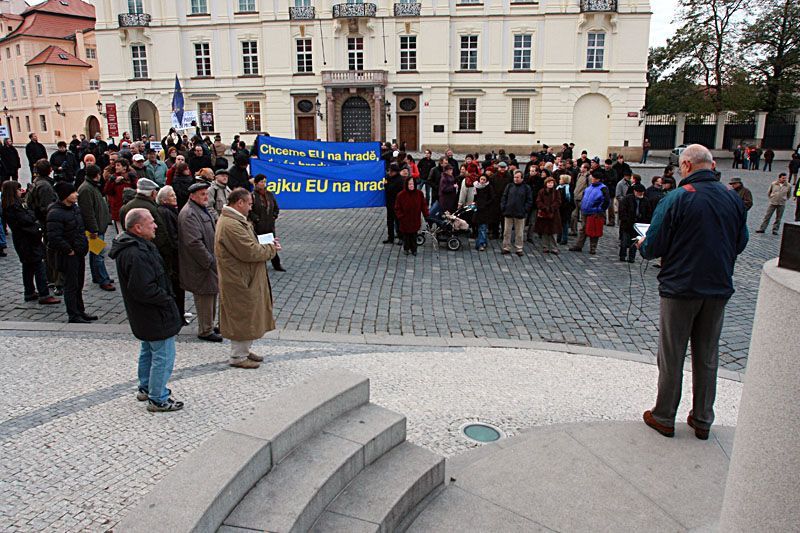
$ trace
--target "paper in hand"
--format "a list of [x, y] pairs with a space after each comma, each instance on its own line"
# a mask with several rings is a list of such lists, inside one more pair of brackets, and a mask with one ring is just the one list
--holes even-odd
[[272, 233], [266, 233], [268, 234], [264, 234], [258, 235], [258, 240], [260, 244], [274, 244], [274, 234]]
[[651, 224], [645, 224], [637, 223], [633, 225], [635, 230], [641, 237], [646, 237], [646, 234], [649, 229], [650, 225]]

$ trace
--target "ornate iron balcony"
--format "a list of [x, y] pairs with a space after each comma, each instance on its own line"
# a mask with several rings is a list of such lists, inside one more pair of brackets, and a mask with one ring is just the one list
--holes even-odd
[[420, 16], [421, 8], [421, 3], [394, 3], [394, 16], [399, 17], [416, 17]]
[[344, 4], [337, 4], [333, 5], [333, 18], [376, 17], [377, 6], [373, 3], [365, 3], [361, 4], [355, 3], [346, 3]]
[[581, 12], [617, 12], [617, 0], [581, 0]]
[[151, 21], [151, 15], [144, 13], [123, 13], [118, 15], [119, 27], [139, 27], [148, 26]]
[[311, 20], [315, 19], [315, 7], [311, 6], [303, 6], [301, 7], [289, 7], [289, 13], [290, 19], [297, 20]]

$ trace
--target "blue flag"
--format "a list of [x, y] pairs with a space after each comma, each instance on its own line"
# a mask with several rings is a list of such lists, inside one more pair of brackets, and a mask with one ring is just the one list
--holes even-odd
[[175, 81], [175, 85], [174, 92], [172, 100], [172, 112], [177, 120], [177, 124], [183, 124], [184, 106], [184, 98], [182, 93], [181, 84], [176, 73]]

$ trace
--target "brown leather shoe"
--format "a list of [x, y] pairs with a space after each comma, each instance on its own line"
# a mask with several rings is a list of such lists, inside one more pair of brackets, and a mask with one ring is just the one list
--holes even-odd
[[693, 418], [690, 413], [687, 418], [687, 423], [690, 427], [694, 429], [695, 435], [697, 439], [704, 440], [708, 440], [710, 429], [702, 429], [696, 426]]
[[256, 354], [250, 351], [247, 357], [247, 358], [253, 361], [260, 362], [264, 361], [264, 357], [260, 355]]
[[661, 434], [666, 437], [674, 437], [674, 427], [665, 426], [656, 421], [649, 409], [643, 413], [643, 419], [646, 424]]
[[239, 361], [232, 361], [228, 364], [232, 367], [240, 368], [245, 369], [255, 369], [260, 367], [260, 363], [252, 360], [248, 358], [245, 358]]

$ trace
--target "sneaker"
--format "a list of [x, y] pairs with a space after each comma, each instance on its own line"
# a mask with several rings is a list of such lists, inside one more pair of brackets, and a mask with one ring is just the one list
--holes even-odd
[[61, 300], [56, 298], [52, 296], [46, 296], [48, 297], [40, 298], [38, 299], [38, 303], [42, 305], [49, 305], [60, 304]]
[[170, 412], [177, 411], [181, 410], [184, 406], [184, 402], [173, 400], [171, 397], [162, 403], [158, 403], [148, 399], [147, 411], [152, 412]]
[[148, 393], [145, 389], [139, 388], [136, 395], [136, 400], [141, 402], [149, 400], [148, 399]]
[[39, 293], [35, 292], [27, 296], [26, 294], [24, 297], [24, 301], [26, 302], [30, 302], [35, 301], [39, 299]]
[[246, 369], [255, 369], [260, 367], [260, 363], [249, 358], [250, 357], [239, 360], [231, 360], [228, 364], [232, 367]]
[[250, 351], [247, 357], [247, 358], [253, 361], [260, 362], [264, 361], [264, 357], [260, 355], [256, 354]]

